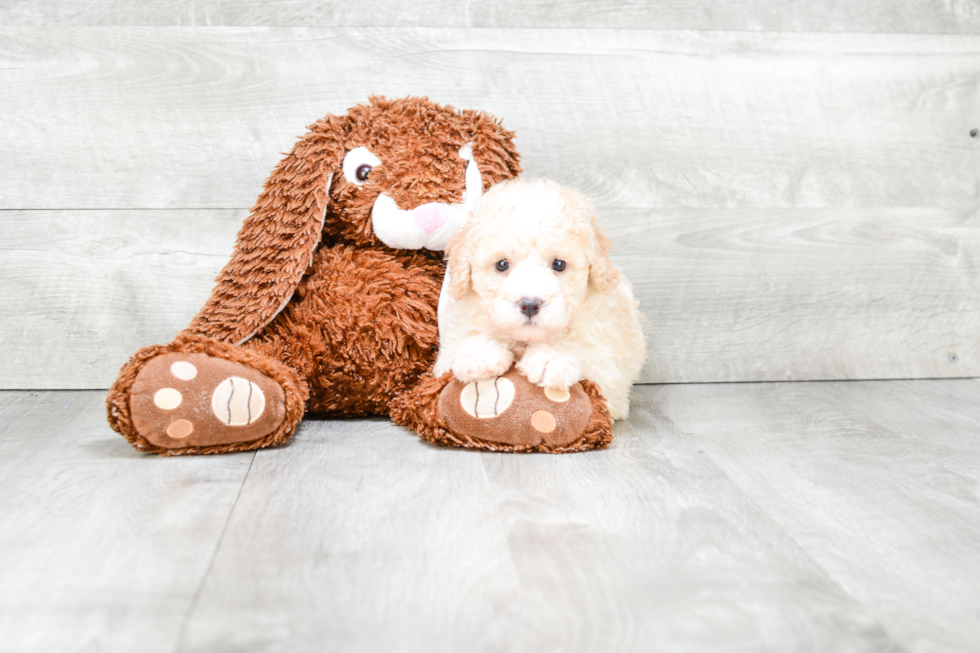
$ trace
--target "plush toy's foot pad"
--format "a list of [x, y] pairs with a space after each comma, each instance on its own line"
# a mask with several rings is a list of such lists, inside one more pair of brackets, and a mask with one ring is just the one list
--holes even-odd
[[168, 353], [152, 359], [139, 372], [132, 387], [130, 402], [133, 426], [150, 443], [168, 449], [177, 449], [252, 442], [274, 431], [283, 421], [285, 414], [285, 394], [279, 384], [263, 374], [245, 365], [200, 353]]
[[589, 424], [593, 405], [581, 384], [577, 383], [565, 392], [543, 389], [531, 383], [513, 368], [503, 376], [475, 383], [465, 384], [453, 378], [439, 396], [439, 410], [449, 428], [459, 434], [489, 442], [526, 447], [567, 445], [580, 437]]

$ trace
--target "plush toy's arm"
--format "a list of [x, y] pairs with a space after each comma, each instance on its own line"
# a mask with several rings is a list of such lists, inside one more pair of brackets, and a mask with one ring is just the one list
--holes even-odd
[[235, 344], [245, 341], [274, 318], [289, 300], [310, 264], [321, 237], [332, 179], [342, 160], [345, 119], [329, 116], [314, 125], [279, 164], [267, 180], [255, 206], [240, 230], [232, 257], [217, 278], [217, 283], [208, 301], [191, 323], [188, 332]]

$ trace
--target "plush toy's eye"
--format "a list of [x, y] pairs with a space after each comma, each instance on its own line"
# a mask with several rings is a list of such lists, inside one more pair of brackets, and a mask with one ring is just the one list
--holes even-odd
[[361, 185], [367, 180], [372, 169], [382, 163], [374, 154], [364, 147], [358, 147], [347, 153], [343, 161], [342, 168], [345, 179], [350, 183], [357, 185]]
[[497, 271], [501, 272], [505, 272], [509, 267], [508, 261], [502, 259], [496, 262], [495, 267]]
[[566, 266], [566, 262], [559, 259], [555, 259], [552, 264], [553, 270], [557, 272], [561, 272], [565, 270]]

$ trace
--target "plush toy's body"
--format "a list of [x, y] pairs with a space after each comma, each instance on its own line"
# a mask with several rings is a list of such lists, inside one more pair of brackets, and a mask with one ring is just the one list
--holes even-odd
[[511, 134], [486, 114], [438, 106], [420, 97], [394, 101], [376, 98], [341, 117], [329, 116], [315, 124], [274, 171], [239, 234], [234, 255], [220, 275], [213, 294], [189, 327], [168, 345], [148, 347], [138, 352], [123, 368], [108, 397], [109, 424], [140, 450], [169, 454], [237, 451], [279, 444], [290, 437], [305, 411], [351, 416], [389, 414], [433, 442], [501, 450], [581, 450], [603, 445], [611, 437], [602, 399], [587, 382], [575, 409], [589, 417], [583, 429], [581, 414], [572, 431], [558, 427], [554, 438], [495, 437], [486, 419], [464, 433], [449, 427], [439, 410], [440, 396], [463, 390], [447, 386], [452, 379], [430, 376], [438, 342], [436, 311], [445, 268], [441, 251], [485, 189], [521, 172]]

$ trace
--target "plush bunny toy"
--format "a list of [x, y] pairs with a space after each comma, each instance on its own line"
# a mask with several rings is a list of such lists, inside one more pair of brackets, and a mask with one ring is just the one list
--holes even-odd
[[290, 439], [305, 411], [341, 416], [389, 415], [434, 443], [507, 451], [577, 451], [604, 445], [612, 437], [608, 413], [596, 387], [587, 381], [576, 387], [573, 400], [552, 408], [557, 418], [545, 433], [527, 426], [546, 400], [541, 390], [514, 376], [507, 411], [500, 415], [466, 409], [474, 388], [430, 375], [438, 341], [436, 311], [445, 269], [442, 250], [486, 189], [521, 172], [512, 134], [487, 114], [437, 105], [424, 98], [387, 99], [376, 96], [342, 116], [330, 115], [315, 123], [274, 170], [238, 235], [234, 254], [219, 276], [213, 294], [191, 324], [168, 345], [143, 348], [126, 363], [107, 398], [109, 424], [139, 450], [167, 455], [231, 452], [276, 445]]

